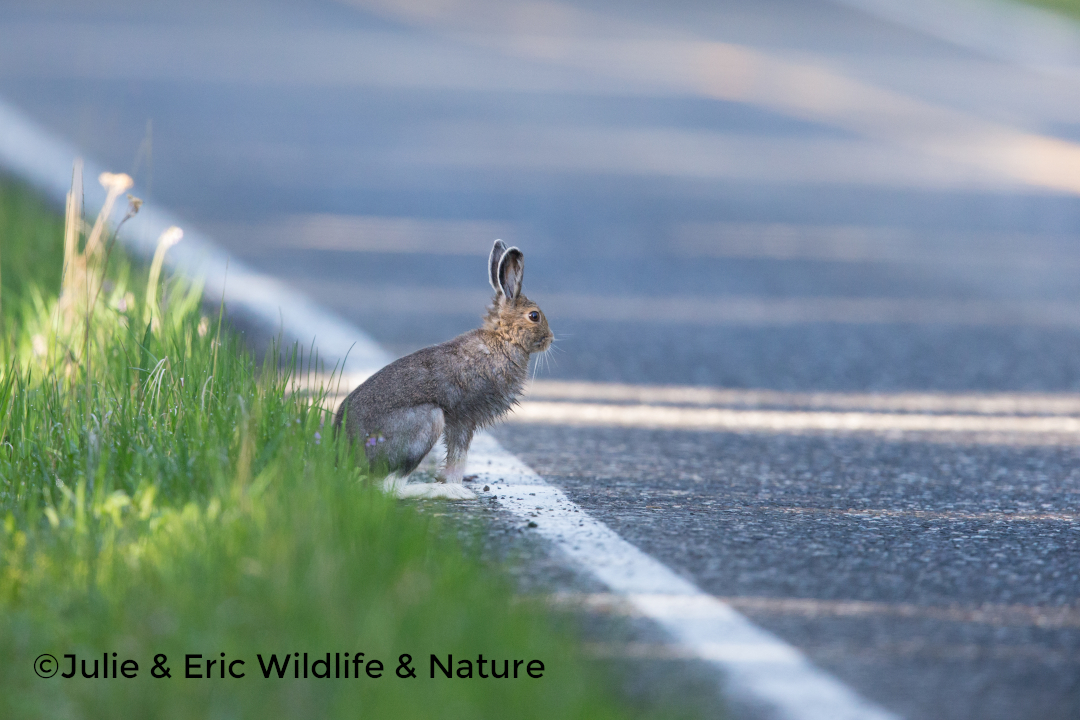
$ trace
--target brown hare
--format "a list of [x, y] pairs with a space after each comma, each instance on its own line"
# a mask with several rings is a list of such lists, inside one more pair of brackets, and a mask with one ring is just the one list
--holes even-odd
[[[508, 248], [497, 239], [488, 258], [489, 280], [496, 294], [481, 327], [446, 342], [422, 349], [388, 364], [351, 392], [333, 416], [336, 431], [343, 425], [350, 441], [362, 443], [368, 460], [373, 467], [384, 465], [390, 472], [384, 487], [400, 496], [470, 499], [476, 495], [462, 484], [467, 455], [474, 433], [505, 415], [517, 401], [527, 377], [530, 354], [547, 351], [554, 337], [540, 308], [522, 294], [523, 253], [515, 247]], [[407, 477], [431, 450], [441, 435], [446, 446], [446, 464], [436, 483], [407, 483]]]

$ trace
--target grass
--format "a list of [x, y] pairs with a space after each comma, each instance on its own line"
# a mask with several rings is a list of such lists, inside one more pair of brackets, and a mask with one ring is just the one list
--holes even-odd
[[[561, 620], [542, 609], [514, 602], [507, 577], [477, 561], [432, 517], [378, 493], [347, 447], [327, 437], [317, 399], [287, 392], [293, 375], [305, 369], [300, 360], [259, 368], [217, 316], [204, 317], [197, 287], [172, 279], [149, 306], [145, 274], [102, 243], [86, 249], [85, 226], [64, 259], [64, 223], [22, 187], [0, 181], [0, 301], [7, 330], [0, 341], [0, 674], [0, 718], [417, 717], [466, 718], [576, 718], [640, 717], [652, 711], [627, 706], [614, 692], [606, 670], [587, 660]], [[382, 677], [326, 679], [264, 676], [259, 664], [289, 655], [309, 662], [357, 655], [383, 663]], [[502, 679], [430, 677], [430, 654], [464, 671], [466, 659], [543, 661], [543, 678]], [[50, 652], [66, 674], [75, 655], [76, 677], [37, 677], [34, 662]], [[186, 655], [205, 677], [212, 659], [212, 679], [185, 678]], [[399, 656], [409, 654], [416, 677], [398, 677]], [[154, 661], [162, 655], [172, 677], [153, 677]], [[112, 677], [114, 660], [134, 672], [135, 678]], [[100, 661], [109, 678], [86, 679]], [[672, 718], [672, 707], [655, 712]]]
[[10, 322], [31, 298], [36, 290], [42, 288], [59, 288], [63, 257], [63, 247], [59, 240], [63, 237], [63, 218], [49, 211], [40, 199], [23, 186], [6, 182], [0, 195], [0, 269], [0, 322]]

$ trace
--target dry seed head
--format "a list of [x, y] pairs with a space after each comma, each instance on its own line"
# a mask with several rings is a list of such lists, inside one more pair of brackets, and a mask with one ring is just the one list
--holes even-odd
[[159, 237], [157, 248], [154, 255], [149, 273], [147, 289], [146, 304], [144, 315], [144, 322], [151, 323], [154, 329], [160, 328], [160, 311], [157, 300], [159, 279], [166, 253], [169, 248], [177, 244], [183, 237], [183, 230], [176, 226], [170, 226]]
[[119, 195], [133, 186], [133, 181], [131, 177], [124, 173], [117, 174], [105, 172], [99, 175], [99, 181], [107, 191], [107, 197], [99, 213], [96, 221], [87, 239], [83, 254], [88, 258], [93, 258], [99, 249], [106, 222], [111, 213], [115, 200]]
[[127, 195], [128, 203], [128, 210], [114, 232], [118, 233], [120, 228], [130, 219], [136, 215], [137, 215], [143, 203], [141, 199], [130, 194]]
[[113, 193], [119, 194], [133, 187], [134, 183], [131, 177], [123, 173], [116, 174], [107, 172], [103, 172], [99, 177], [99, 181], [105, 189]]
[[182, 239], [183, 235], [182, 229], [176, 226], [171, 226], [163, 232], [159, 238], [158, 245], [159, 250], [163, 251], [177, 244]]

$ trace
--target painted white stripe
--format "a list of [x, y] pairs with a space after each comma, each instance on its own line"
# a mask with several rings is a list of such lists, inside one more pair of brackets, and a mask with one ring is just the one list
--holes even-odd
[[[486, 483], [494, 487], [501, 505], [521, 519], [535, 519], [540, 533], [564, 551], [569, 559], [621, 595], [671, 633], [675, 640], [703, 659], [714, 663], [725, 672], [726, 693], [770, 706], [777, 717], [789, 720], [892, 720], [895, 716], [864, 700], [828, 674], [813, 666], [799, 651], [756, 626], [727, 605], [711, 597], [598, 522], [502, 447], [484, 432], [474, 440], [468, 472], [478, 474], [477, 490]], [[390, 356], [363, 332], [275, 280], [230, 260], [227, 285], [225, 279], [226, 254], [207, 239], [193, 232], [169, 254], [177, 270], [205, 276], [208, 293], [223, 292], [232, 309], [281, 327], [285, 335], [304, 340], [315, 337], [323, 357], [340, 358], [351, 343], [357, 345], [343, 365], [348, 374], [364, 376], [388, 361]], [[66, 195], [75, 150], [51, 137], [0, 99], [0, 165], [31, 182], [59, 203]], [[120, 240], [137, 253], [149, 254], [163, 228], [180, 222], [163, 212], [146, 209], [122, 234]], [[92, 181], [86, 183], [89, 208], [102, 198]], [[97, 175], [96, 165], [86, 162], [88, 181]]]
[[790, 392], [759, 389], [734, 389], [700, 386], [635, 385], [615, 383], [537, 380], [529, 384], [525, 395], [530, 399], [550, 399], [587, 401], [635, 402], [646, 404], [670, 404], [848, 410], [886, 412], [962, 413], [1003, 415], [1080, 415], [1080, 394], [1072, 393], [887, 393]]
[[[1013, 416], [1080, 416], [1080, 393], [905, 393], [786, 392], [763, 389], [734, 389], [706, 386], [646, 385], [580, 381], [532, 380], [526, 385], [523, 402], [546, 400], [674, 405], [756, 409], [853, 411], [877, 414], [886, 413], [910, 413]], [[361, 383], [369, 374], [363, 373], [343, 376], [316, 373], [296, 380], [296, 389], [311, 391], [327, 388], [330, 394], [328, 402], [340, 402], [343, 391]]]
[[515, 408], [507, 420], [512, 422], [551, 424], [697, 430], [753, 430], [777, 432], [822, 431], [857, 432], [908, 432], [1080, 434], [1080, 418], [1061, 416], [1025, 417], [985, 415], [942, 415], [895, 413], [772, 411], [717, 408], [694, 408], [648, 405], [617, 405], [586, 403], [525, 401]]

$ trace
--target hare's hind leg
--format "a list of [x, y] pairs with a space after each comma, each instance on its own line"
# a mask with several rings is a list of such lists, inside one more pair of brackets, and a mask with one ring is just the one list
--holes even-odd
[[[472, 491], [460, 484], [460, 472], [456, 484], [436, 483], [408, 483], [407, 476], [412, 473], [431, 450], [444, 430], [445, 424], [442, 409], [432, 405], [423, 405], [395, 412], [384, 420], [385, 431], [373, 441], [369, 438], [365, 441], [375, 447], [382, 447], [377, 453], [386, 457], [393, 472], [384, 481], [384, 490], [402, 498], [411, 497], [428, 498], [471, 499], [476, 497]], [[378, 437], [385, 439], [380, 444]], [[462, 454], [462, 467], [465, 458]]]
[[396, 491], [400, 497], [441, 498], [455, 500], [475, 499], [477, 494], [463, 485], [462, 481], [468, 448], [471, 441], [472, 431], [447, 421], [444, 432], [447, 449], [446, 467], [440, 482], [411, 484]]
[[407, 492], [412, 496], [458, 500], [476, 499], [476, 493], [463, 485], [462, 482], [468, 447], [471, 441], [472, 432], [459, 427], [451, 422], [447, 422], [444, 433], [447, 449], [446, 467], [439, 482], [409, 486]]
[[382, 419], [382, 431], [371, 433], [363, 438], [368, 458], [373, 464], [384, 459], [391, 472], [383, 482], [384, 490], [402, 496], [406, 488], [407, 476], [413, 472], [436, 443], [443, 430], [444, 422], [442, 410], [435, 405], [424, 405], [395, 411]]

